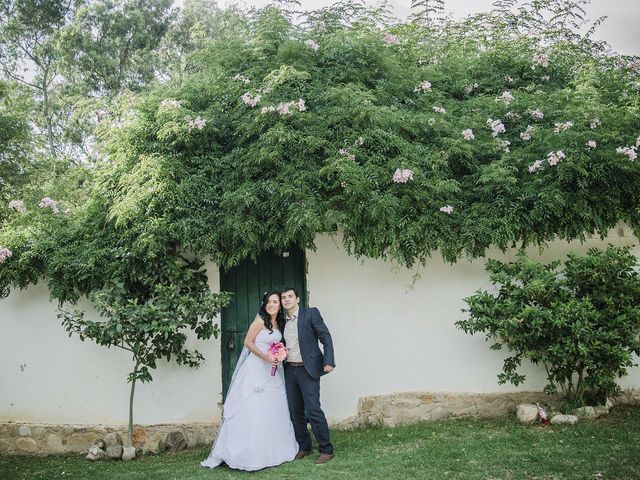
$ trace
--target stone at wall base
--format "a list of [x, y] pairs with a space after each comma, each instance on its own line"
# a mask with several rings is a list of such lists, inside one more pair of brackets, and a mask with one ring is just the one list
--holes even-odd
[[115, 432], [111, 432], [106, 435], [105, 435], [104, 439], [105, 449], [109, 447], [113, 447], [118, 445], [122, 445], [122, 439], [119, 433]]
[[551, 418], [550, 423], [554, 425], [559, 425], [566, 424], [573, 425], [577, 423], [578, 421], [578, 417], [574, 415], [566, 415], [558, 414], [560, 415], [555, 415]]
[[38, 443], [34, 439], [21, 437], [16, 440], [16, 448], [21, 451], [27, 453], [36, 453], [39, 449]]
[[[32, 433], [32, 437], [20, 437], [19, 430], [20, 424], [8, 422], [0, 424], [0, 455], [42, 455], [72, 453], [80, 453], [86, 455], [92, 446], [104, 441], [105, 447], [109, 445], [113, 446], [117, 445], [128, 446], [128, 427], [124, 425], [116, 427], [111, 427], [100, 425], [67, 425], [27, 424]], [[154, 435], [164, 440], [169, 433], [176, 431], [182, 433], [187, 448], [203, 445], [211, 446], [218, 430], [218, 425], [214, 424], [194, 423], [196, 424], [169, 424], [136, 426], [136, 428], [143, 428], [147, 436], [144, 446], [138, 448], [142, 451], [147, 450], [147, 445]]]
[[[350, 423], [355, 426], [392, 426], [415, 423], [421, 421], [435, 421], [447, 417], [480, 416], [496, 416], [513, 414], [519, 404], [549, 403], [548, 396], [540, 392], [521, 392], [497, 394], [454, 393], [405, 392], [394, 394], [364, 397], [359, 400], [357, 416], [352, 418]], [[347, 426], [341, 423], [342, 429]]]
[[605, 406], [603, 405], [599, 405], [593, 407], [595, 413], [597, 417], [608, 414], [609, 413], [609, 409]]
[[517, 406], [517, 417], [520, 423], [533, 423], [538, 417], [538, 409], [536, 405], [532, 404], [522, 404]]
[[110, 446], [106, 448], [106, 454], [109, 458], [114, 459], [118, 459], [122, 458], [123, 452], [123, 447], [120, 445], [116, 445], [114, 446]]
[[148, 438], [147, 433], [145, 429], [141, 427], [136, 427], [138, 428], [134, 428], [132, 436], [133, 438], [133, 446], [137, 448], [141, 448], [146, 444]]
[[172, 451], [179, 451], [184, 449], [187, 447], [187, 443], [186, 439], [183, 434], [179, 431], [173, 431], [168, 434], [166, 438], [165, 443], [167, 450]]
[[165, 450], [165, 444], [163, 439], [159, 434], [155, 434], [150, 436], [145, 445], [143, 452], [146, 454], [152, 454], [157, 455], [161, 453]]
[[134, 459], [136, 455], [136, 448], [134, 447], [125, 447], [123, 450], [122, 456], [122, 460], [125, 461], [130, 461]]
[[106, 452], [96, 445], [93, 445], [93, 446], [89, 448], [89, 451], [86, 457], [87, 459], [92, 461], [99, 460], [106, 458], [107, 455]]
[[596, 418], [598, 416], [593, 406], [586, 406], [578, 408], [574, 411], [574, 415], [578, 417], [580, 419], [592, 420]]
[[[342, 420], [329, 420], [331, 429], [347, 429], [369, 426], [391, 426], [436, 420], [447, 417], [478, 416], [495, 416], [513, 414], [519, 404], [552, 403], [549, 397], [540, 392], [495, 393], [488, 394], [459, 393], [406, 392], [386, 395], [369, 396], [360, 398], [356, 415]], [[65, 453], [87, 453], [90, 447], [111, 434], [123, 443], [128, 434], [128, 426], [27, 424], [23, 422], [0, 423], [0, 455], [43, 455]], [[135, 426], [144, 429], [147, 441], [141, 448], [144, 453], [155, 453], [154, 434], [165, 440], [170, 432], [181, 432], [185, 439], [186, 448], [202, 445], [211, 446], [219, 428], [219, 424], [170, 424]], [[615, 405], [640, 404], [640, 390], [629, 390], [613, 399], [609, 399], [604, 407], [594, 407], [596, 414], [601, 415]], [[21, 426], [27, 426], [31, 432], [31, 437], [19, 436]], [[22, 433], [27, 433], [26, 428], [22, 428]], [[144, 437], [140, 432], [138, 438]]]

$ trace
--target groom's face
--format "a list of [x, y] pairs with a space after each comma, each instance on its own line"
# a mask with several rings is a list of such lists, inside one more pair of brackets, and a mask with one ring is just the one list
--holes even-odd
[[294, 290], [289, 290], [281, 293], [282, 304], [284, 308], [288, 311], [295, 310], [299, 303], [299, 298], [295, 294]]

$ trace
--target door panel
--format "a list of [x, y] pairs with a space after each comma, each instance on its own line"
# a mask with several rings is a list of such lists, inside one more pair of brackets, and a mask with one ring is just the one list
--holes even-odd
[[221, 272], [221, 291], [232, 292], [232, 298], [230, 304], [222, 311], [221, 332], [223, 397], [225, 397], [231, 377], [242, 349], [245, 336], [249, 326], [253, 321], [258, 311], [263, 294], [267, 291], [274, 290], [281, 290], [285, 287], [291, 286], [297, 289], [300, 296], [300, 305], [307, 306], [306, 283], [306, 267], [304, 251], [293, 248], [281, 253], [268, 252], [261, 255], [256, 262], [245, 260], [235, 267]]

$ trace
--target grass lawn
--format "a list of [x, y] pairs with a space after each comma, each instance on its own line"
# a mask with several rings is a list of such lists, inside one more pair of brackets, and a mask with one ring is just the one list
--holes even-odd
[[512, 417], [493, 419], [453, 419], [390, 429], [374, 428], [332, 433], [337, 456], [333, 461], [323, 466], [314, 466], [315, 456], [255, 473], [239, 472], [223, 467], [211, 470], [200, 467], [198, 463], [208, 455], [209, 447], [175, 453], [168, 453], [155, 457], [149, 456], [130, 462], [103, 461], [91, 462], [78, 455], [53, 456], [37, 458], [16, 456], [0, 458], [0, 479], [101, 479], [108, 480], [264, 479], [364, 479], [368, 480], [423, 479], [640, 479], [640, 408], [618, 408], [608, 416], [592, 421], [582, 421], [577, 426], [559, 427], [522, 426]]

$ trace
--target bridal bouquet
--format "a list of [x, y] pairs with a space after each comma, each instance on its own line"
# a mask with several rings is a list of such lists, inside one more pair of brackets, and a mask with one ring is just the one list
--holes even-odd
[[[286, 359], [288, 353], [283, 343], [281, 342], [275, 342], [271, 344], [268, 350], [268, 354], [271, 358], [276, 360], [280, 363]], [[274, 377], [277, 369], [277, 364], [272, 367], [271, 374]]]

